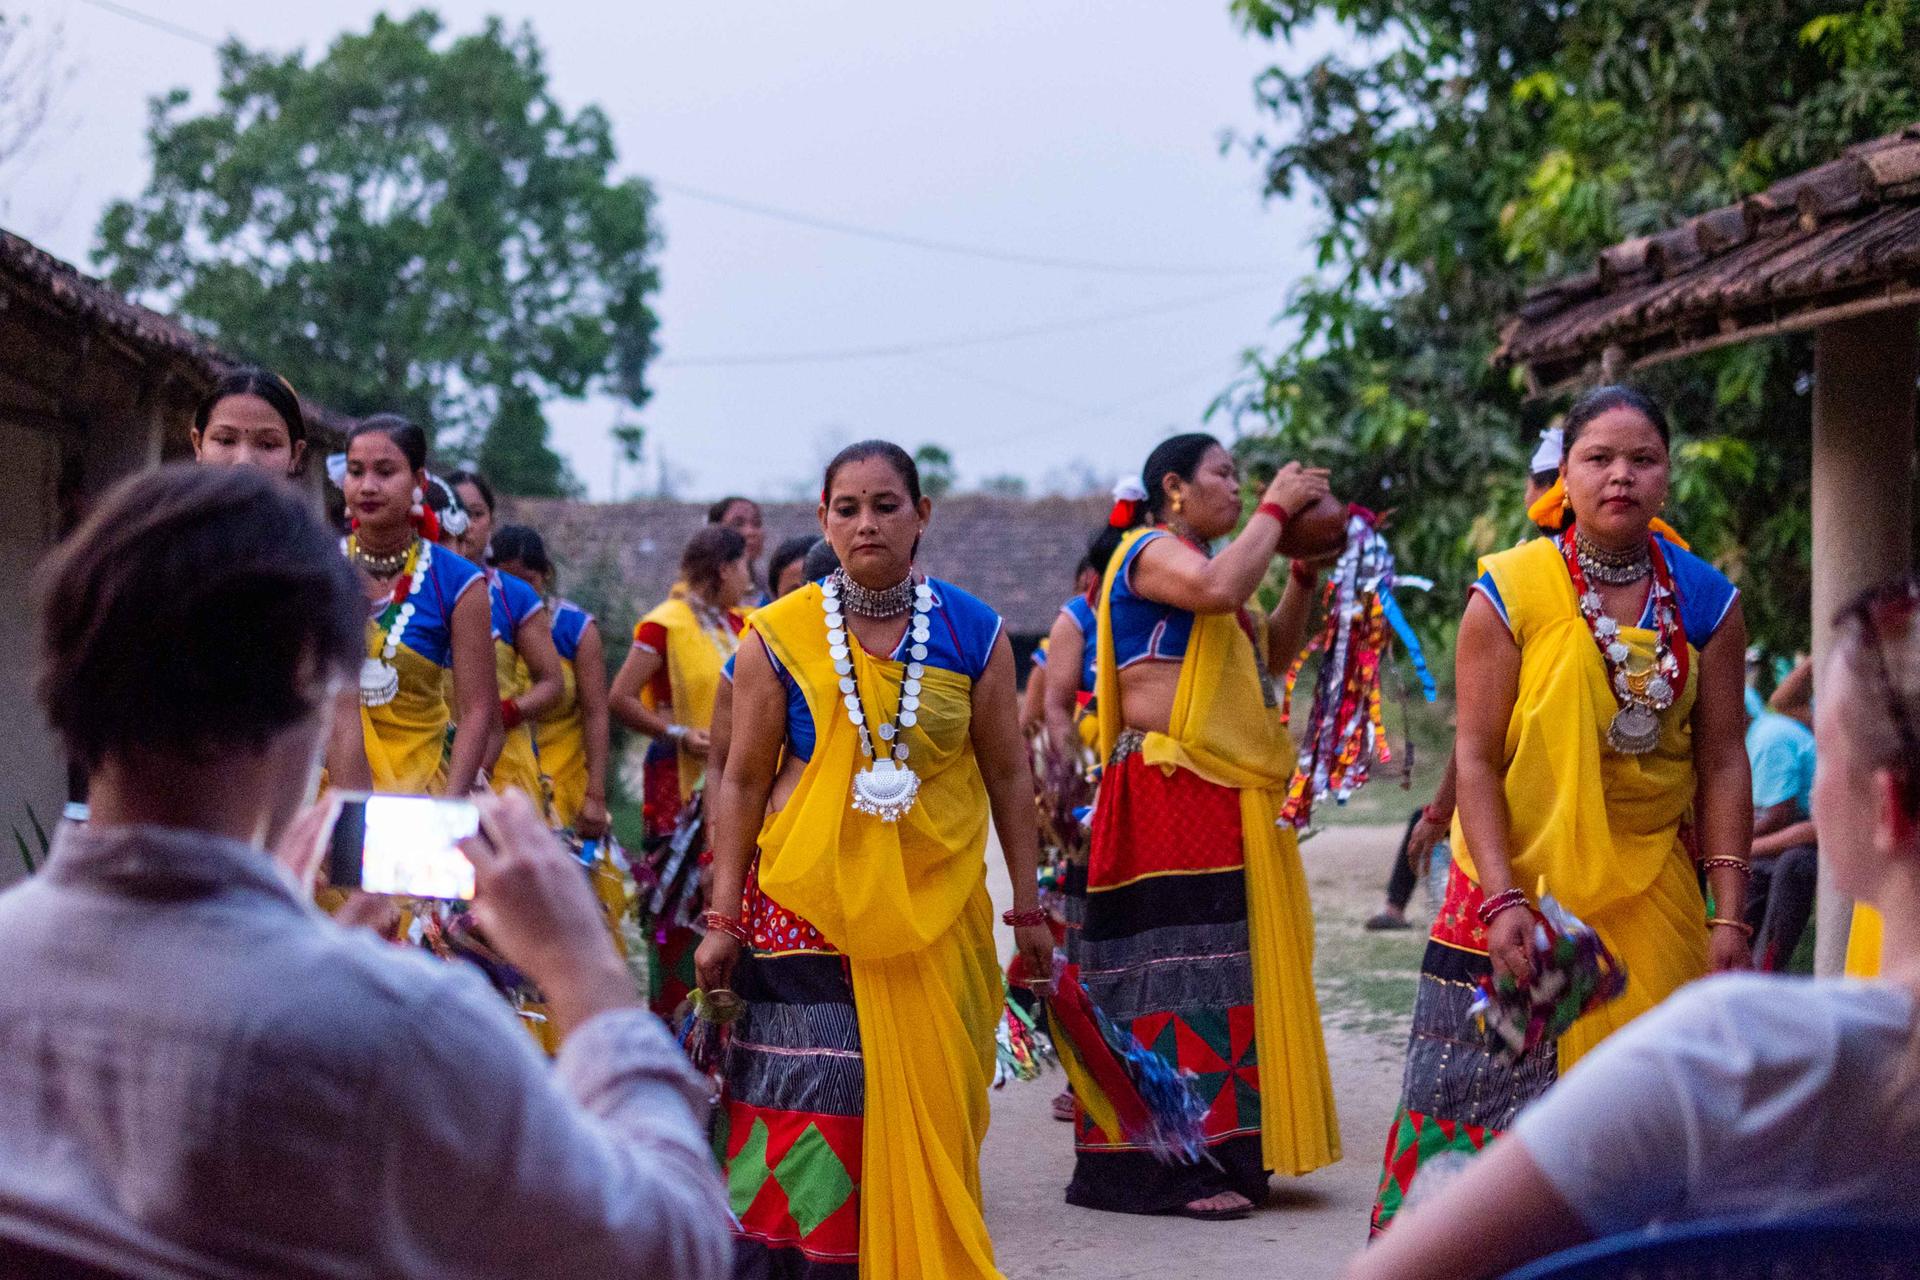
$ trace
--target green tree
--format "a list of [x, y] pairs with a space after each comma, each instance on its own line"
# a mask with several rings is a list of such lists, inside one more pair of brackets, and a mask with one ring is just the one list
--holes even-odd
[[397, 409], [438, 430], [440, 451], [479, 461], [508, 491], [552, 495], [574, 487], [550, 443], [541, 400], [603, 389], [636, 406], [645, 402], [656, 323], [647, 301], [657, 286], [651, 190], [639, 179], [615, 180], [611, 126], [595, 106], [568, 114], [550, 93], [543, 56], [530, 27], [509, 31], [495, 19], [475, 33], [444, 40], [441, 19], [423, 10], [401, 20], [377, 17], [368, 32], [343, 34], [315, 61], [227, 44], [219, 52], [220, 85], [213, 110], [195, 115], [182, 89], [153, 100], [147, 129], [154, 170], [144, 194], [107, 208], [94, 254], [114, 285], [173, 308], [220, 345], [283, 371], [304, 393], [349, 412]]
[[925, 494], [936, 499], [943, 497], [953, 488], [956, 478], [955, 467], [951, 453], [943, 447], [935, 444], [924, 444], [914, 451], [913, 457], [920, 474], [922, 489]]
[[[1264, 167], [1270, 194], [1311, 193], [1324, 215], [1316, 241], [1318, 271], [1288, 301], [1295, 340], [1255, 359], [1218, 406], [1250, 432], [1243, 448], [1258, 459], [1302, 455], [1332, 465], [1342, 494], [1396, 511], [1395, 538], [1405, 567], [1443, 581], [1427, 610], [1453, 613], [1475, 558], [1519, 534], [1521, 474], [1533, 431], [1565, 405], [1526, 403], [1517, 380], [1487, 365], [1501, 326], [1531, 283], [1587, 267], [1595, 250], [1730, 201], [1920, 116], [1920, 14], [1909, 0], [1873, 0], [1845, 14], [1826, 13], [1833, 0], [1704, 0], [1682, 5], [1635, 0], [1566, 4], [1551, 0], [1232, 0], [1232, 12], [1251, 35], [1283, 42], [1312, 23], [1335, 22], [1354, 39], [1307, 67], [1268, 69], [1255, 92], [1274, 129], [1241, 140]], [[1750, 344], [1666, 365], [1635, 377], [1668, 402], [1678, 433], [1674, 522], [1742, 583], [1753, 632], [1776, 650], [1804, 646], [1808, 622], [1810, 343], [1804, 338]]]

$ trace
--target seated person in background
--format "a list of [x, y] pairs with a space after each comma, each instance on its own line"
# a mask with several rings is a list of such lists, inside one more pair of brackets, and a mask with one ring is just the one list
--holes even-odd
[[1802, 655], [1791, 671], [1781, 680], [1768, 700], [1769, 709], [1797, 721], [1810, 730], [1813, 726], [1813, 672], [1811, 660]]
[[1748, 728], [1745, 741], [1753, 779], [1754, 839], [1750, 854], [1753, 872], [1746, 907], [1746, 920], [1754, 929], [1754, 959], [1757, 968], [1780, 972], [1794, 955], [1814, 907], [1817, 867], [1815, 830], [1810, 809], [1816, 757], [1814, 734], [1797, 720], [1768, 709], [1753, 689], [1747, 691]]
[[336, 691], [365, 658], [365, 603], [352, 573], [301, 494], [252, 468], [163, 468], [123, 482], [46, 562], [39, 597], [39, 703], [91, 782], [91, 824], [62, 827], [44, 870], [0, 899], [0, 1239], [141, 1277], [610, 1276], [720, 1277], [729, 1263], [728, 1215], [705, 1135], [706, 1091], [643, 1003], [609, 941], [585, 878], [520, 795], [479, 800], [484, 835], [463, 844], [476, 871], [475, 911], [493, 944], [546, 991], [567, 1038], [551, 1068], [478, 972], [341, 928], [310, 905], [328, 815], [298, 809], [312, 789]]
[[1819, 759], [1813, 801], [1822, 870], [1842, 893], [1879, 908], [1885, 919], [1883, 977], [1871, 981], [1734, 974], [1697, 981], [1607, 1040], [1520, 1117], [1509, 1135], [1400, 1217], [1349, 1269], [1350, 1280], [1425, 1280], [1493, 1276], [1573, 1243], [1658, 1222], [1726, 1216], [1784, 1219], [1816, 1213], [1911, 1218], [1920, 1213], [1920, 854], [1920, 587], [1904, 582], [1864, 597], [1839, 617], [1816, 718]]

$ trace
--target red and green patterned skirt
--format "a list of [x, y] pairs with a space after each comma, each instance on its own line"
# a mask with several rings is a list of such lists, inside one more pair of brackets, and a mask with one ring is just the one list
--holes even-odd
[[1178, 1068], [1188, 1070], [1209, 1109], [1204, 1131], [1208, 1158], [1194, 1165], [1167, 1165], [1119, 1135], [1102, 1132], [1081, 1109], [1075, 1119], [1076, 1167], [1065, 1198], [1077, 1206], [1133, 1213], [1163, 1213], [1221, 1193], [1237, 1192], [1256, 1204], [1266, 1199], [1269, 1177], [1261, 1153], [1261, 1092], [1254, 1031], [1253, 986], [1238, 792], [1178, 768], [1168, 772], [1147, 763], [1125, 736], [1104, 773], [1094, 818], [1083, 919], [1075, 951], [1092, 998], [1113, 1020]]
[[738, 1220], [734, 1273], [738, 1280], [857, 1280], [859, 1269], [859, 1197], [863, 1143], [864, 1073], [857, 1015], [846, 961], [808, 922], [782, 908], [760, 890], [756, 870], [748, 875], [742, 914], [753, 936], [733, 981], [746, 1009], [734, 1028], [726, 1078], [724, 1157], [731, 1207]]
[[1400, 1210], [1421, 1171], [1472, 1156], [1509, 1127], [1520, 1109], [1543, 1094], [1557, 1077], [1557, 1045], [1548, 1041], [1517, 1062], [1507, 1062], [1488, 1053], [1470, 1028], [1468, 1010], [1476, 998], [1480, 979], [1490, 973], [1485, 929], [1478, 917], [1482, 891], [1455, 864], [1450, 866], [1445, 900], [1432, 928], [1420, 974], [1400, 1105], [1388, 1135], [1380, 1183], [1371, 1219], [1371, 1234], [1379, 1234]]

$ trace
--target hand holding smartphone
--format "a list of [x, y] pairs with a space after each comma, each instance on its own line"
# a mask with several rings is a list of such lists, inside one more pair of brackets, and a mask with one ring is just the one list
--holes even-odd
[[343, 794], [329, 843], [329, 881], [337, 888], [359, 888], [377, 894], [470, 901], [475, 895], [475, 870], [459, 843], [480, 833], [479, 813], [473, 801], [417, 795]]

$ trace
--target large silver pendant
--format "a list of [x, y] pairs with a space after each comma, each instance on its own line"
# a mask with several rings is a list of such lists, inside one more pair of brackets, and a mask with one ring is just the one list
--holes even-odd
[[399, 674], [396, 668], [382, 659], [370, 657], [363, 661], [359, 676], [359, 690], [362, 704], [369, 707], [383, 706], [394, 700], [399, 690]]
[[877, 817], [886, 822], [897, 822], [911, 811], [916, 801], [921, 779], [909, 768], [890, 760], [881, 760], [854, 775], [852, 807], [857, 811]]
[[1652, 751], [1658, 744], [1660, 729], [1659, 717], [1650, 709], [1638, 703], [1631, 703], [1622, 707], [1613, 719], [1607, 733], [1608, 744], [1615, 752], [1626, 755], [1641, 755]]

